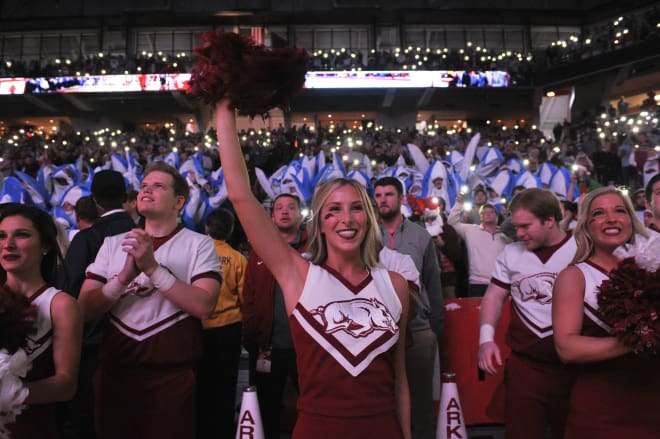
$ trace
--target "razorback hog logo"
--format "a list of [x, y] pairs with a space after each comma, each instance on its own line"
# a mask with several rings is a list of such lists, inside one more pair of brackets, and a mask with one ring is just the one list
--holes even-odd
[[149, 297], [157, 291], [147, 276], [142, 273], [132, 281], [127, 287], [124, 294], [131, 294], [143, 298]]
[[331, 302], [324, 306], [321, 306], [311, 311], [311, 315], [320, 315], [323, 321], [325, 328], [325, 332], [329, 334], [339, 331], [344, 331], [356, 338], [365, 337], [376, 330], [383, 330], [395, 333], [397, 329], [394, 320], [386, 307], [375, 298], [367, 299], [358, 298], [352, 300]]
[[534, 300], [542, 304], [548, 304], [552, 302], [552, 291], [556, 275], [553, 273], [540, 273], [535, 275], [529, 276], [517, 281], [512, 284], [512, 291], [518, 291], [523, 302]]

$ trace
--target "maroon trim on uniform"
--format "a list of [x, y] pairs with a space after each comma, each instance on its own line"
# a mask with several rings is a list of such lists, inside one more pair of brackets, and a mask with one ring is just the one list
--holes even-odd
[[496, 278], [492, 277], [490, 281], [493, 284], [506, 290], [510, 291], [511, 286], [512, 285], [504, 282], [503, 282]]
[[371, 271], [367, 269], [368, 273], [367, 277], [358, 284], [353, 286], [342, 274], [330, 267], [323, 263], [322, 267], [330, 273], [334, 277], [339, 281], [348, 289], [354, 294], [356, 295], [366, 287], [372, 280]]
[[41, 347], [48, 339], [52, 337], [53, 333], [53, 329], [51, 328], [50, 330], [37, 340], [33, 339], [29, 336], [27, 336], [27, 339], [31, 340], [36, 346], [35, 350]]
[[[358, 366], [376, 347], [381, 346], [395, 335], [387, 331], [383, 331], [383, 334], [376, 339], [362, 350], [358, 355], [354, 355], [348, 350], [334, 337], [330, 334], [326, 333], [324, 325], [319, 322], [299, 303], [298, 303], [295, 308], [305, 320], [315, 331], [329, 343], [354, 367]], [[307, 334], [313, 338], [315, 337], [311, 334]]]
[[420, 289], [418, 285], [414, 282], [409, 280], [406, 282], [408, 283], [408, 287], [414, 291], [414, 292], [419, 293]]
[[592, 313], [593, 317], [598, 318], [599, 322], [594, 321], [592, 317], [584, 313], [587, 320], [591, 322], [601, 330], [605, 332], [608, 336], [610, 335], [608, 331], [600, 326], [600, 323], [604, 324], [610, 327], [614, 326], [614, 324], [607, 322], [603, 317], [600, 311], [589, 304], [585, 300], [584, 305], [585, 309], [590, 311]]
[[609, 277], [610, 273], [610, 272], [601, 266], [595, 263], [590, 260], [586, 260], [585, 262], [588, 266], [589, 265]]
[[595, 308], [585, 301], [584, 303], [584, 307], [590, 311], [593, 315], [598, 317], [603, 323], [607, 323], [602, 319], [602, 317], [598, 309]]
[[48, 285], [43, 285], [38, 289], [29, 297], [29, 301], [32, 303], [45, 291], [48, 289]]
[[131, 327], [127, 325], [117, 317], [110, 313], [109, 317], [112, 321], [120, 326], [124, 329], [136, 335], [142, 335], [152, 331], [159, 327], [164, 325], [176, 319], [184, 313], [183, 311], [179, 311], [174, 314], [144, 329], [140, 330]]
[[[52, 316], [50, 316], [51, 324], [51, 329], [38, 339], [35, 339], [28, 335], [26, 338], [31, 341], [34, 345], [34, 349], [29, 354], [41, 348], [48, 340], [52, 338], [53, 334], [52, 323]], [[46, 291], [49, 289], [49, 285], [45, 284], [34, 292], [29, 298], [30, 303], [34, 303], [34, 301]]]
[[214, 279], [221, 283], [222, 283], [222, 277], [219, 273], [215, 272], [205, 272], [196, 275], [191, 278], [191, 283], [199, 279], [208, 278]]
[[547, 247], [543, 247], [533, 250], [533, 252], [540, 260], [544, 264], [546, 264], [550, 258], [554, 255], [554, 253], [562, 247], [572, 236], [572, 232], [568, 231], [570, 232], [566, 232], [566, 236], [562, 240], [562, 241], [555, 245]]
[[179, 224], [178, 224], [176, 228], [170, 233], [164, 236], [160, 237], [154, 237], [152, 238], [153, 248], [154, 252], [161, 246], [178, 233], [179, 231], [183, 229], [183, 225]]
[[107, 284], [107, 279], [104, 277], [97, 274], [91, 272], [87, 272], [86, 275], [86, 279], [89, 279], [98, 281], [105, 284], [106, 282]]
[[520, 310], [515, 301], [512, 300], [512, 303], [517, 313], [521, 320], [525, 320], [523, 321], [535, 329], [540, 332], [547, 332], [547, 331], [552, 329], [552, 325], [542, 328], [538, 326], [527, 318]]
[[[584, 307], [588, 310], [597, 318], [603, 323], [609, 326], [613, 326], [611, 324], [605, 321], [599, 309], [595, 308], [586, 301], [582, 301], [584, 302]], [[585, 263], [590, 266], [599, 271], [605, 275], [609, 276], [610, 273], [604, 268], [600, 265], [596, 264], [589, 260], [586, 260]], [[593, 322], [597, 325], [599, 323]], [[583, 275], [584, 277], [584, 272]]]

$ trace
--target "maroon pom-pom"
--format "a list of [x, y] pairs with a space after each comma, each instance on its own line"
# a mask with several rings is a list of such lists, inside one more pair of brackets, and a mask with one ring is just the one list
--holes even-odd
[[611, 334], [620, 338], [638, 354], [651, 356], [660, 354], [660, 271], [650, 272], [638, 266], [633, 258], [627, 258], [622, 261], [616, 269], [611, 272], [610, 277], [601, 284], [598, 299], [599, 308], [604, 320], [612, 325]]
[[207, 32], [202, 34], [203, 43], [195, 49], [196, 62], [191, 75], [189, 94], [200, 97], [206, 104], [214, 104], [227, 97], [232, 107], [238, 109], [240, 114], [253, 117], [257, 115], [265, 116], [269, 110], [278, 107], [288, 111], [292, 97], [302, 89], [309, 60], [309, 54], [303, 49], [280, 48], [270, 50], [256, 44], [249, 38], [233, 33], [226, 33], [221, 30], [216, 32]]
[[25, 348], [27, 344], [27, 336], [36, 332], [35, 321], [36, 323], [36, 309], [25, 296], [8, 290], [4, 287], [0, 287], [0, 349], [6, 349], [9, 354], [13, 354], [20, 348]]

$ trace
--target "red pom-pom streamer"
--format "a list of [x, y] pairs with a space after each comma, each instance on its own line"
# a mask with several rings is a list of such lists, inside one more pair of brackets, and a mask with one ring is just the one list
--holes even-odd
[[226, 33], [221, 30], [216, 32], [206, 32], [201, 35], [203, 43], [194, 50], [196, 62], [193, 68], [188, 93], [199, 97], [208, 104], [214, 104], [227, 97], [232, 107], [238, 109], [240, 114], [253, 117], [257, 115], [265, 116], [269, 110], [278, 107], [288, 111], [292, 97], [302, 89], [309, 60], [309, 55], [305, 50], [288, 48], [268, 49], [256, 44], [249, 38], [233, 33]]
[[627, 258], [622, 261], [616, 269], [611, 272], [610, 277], [601, 284], [598, 299], [599, 308], [604, 320], [612, 325], [611, 334], [620, 338], [628, 346], [632, 347], [637, 354], [653, 356], [660, 354], [660, 271], [650, 272], [638, 266], [633, 258]]

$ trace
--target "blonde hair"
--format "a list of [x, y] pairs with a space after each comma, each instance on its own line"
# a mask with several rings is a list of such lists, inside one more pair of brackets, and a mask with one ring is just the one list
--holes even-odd
[[595, 199], [603, 195], [612, 194], [616, 195], [622, 200], [632, 225], [632, 233], [627, 243], [635, 244], [635, 235], [639, 234], [648, 239], [648, 232], [636, 214], [630, 198], [614, 186], [608, 186], [596, 189], [586, 194], [579, 204], [578, 221], [574, 230], [574, 236], [577, 244], [577, 248], [575, 256], [572, 262], [573, 264], [585, 261], [594, 253], [594, 242], [588, 231], [589, 212], [592, 204]]
[[329, 196], [336, 190], [342, 187], [349, 186], [353, 188], [357, 191], [367, 218], [365, 236], [360, 246], [360, 255], [362, 263], [368, 267], [375, 267], [379, 261], [377, 248], [378, 236], [378, 220], [369, 196], [363, 186], [355, 180], [343, 178], [338, 178], [330, 180], [318, 187], [311, 204], [312, 215], [308, 223], [308, 245], [307, 249], [311, 257], [310, 261], [315, 264], [323, 264], [327, 259], [327, 248], [324, 235], [321, 231], [321, 211]]

